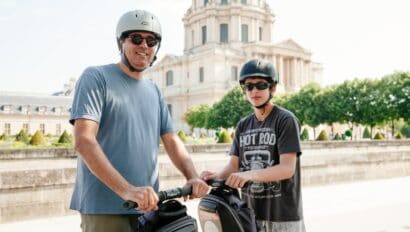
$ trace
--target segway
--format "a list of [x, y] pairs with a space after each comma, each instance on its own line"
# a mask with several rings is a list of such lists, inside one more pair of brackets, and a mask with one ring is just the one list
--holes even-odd
[[[133, 226], [133, 232], [192, 232], [197, 231], [197, 224], [196, 220], [187, 214], [187, 208], [178, 201], [173, 199], [182, 197], [190, 195], [192, 192], [192, 188], [177, 188], [161, 191], [158, 194], [159, 199], [158, 206], [158, 210], [147, 213], [143, 215], [138, 218], [138, 222]], [[132, 201], [126, 201], [122, 206], [128, 209], [137, 208], [138, 204]]]
[[240, 196], [238, 190], [225, 185], [225, 180], [207, 180], [208, 185], [212, 187], [210, 193], [201, 199], [198, 208], [198, 214], [201, 227], [203, 232], [258, 232], [259, 230], [256, 221], [254, 211], [248, 207], [246, 203], [240, 199]]

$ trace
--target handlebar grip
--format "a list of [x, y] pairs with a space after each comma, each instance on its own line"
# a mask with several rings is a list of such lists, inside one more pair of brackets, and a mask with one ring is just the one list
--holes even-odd
[[[177, 198], [189, 195], [192, 193], [192, 187], [184, 187], [182, 188], [178, 188], [161, 191], [158, 193], [159, 203], [160, 203], [166, 200]], [[138, 204], [136, 202], [129, 200], [123, 203], [123, 207], [129, 210], [130, 209], [139, 207], [138, 206]]]
[[133, 208], [137, 208], [138, 207], [138, 203], [135, 202], [130, 200], [127, 200], [127, 201], [123, 203], [123, 207], [129, 210]]
[[209, 186], [217, 188], [224, 187], [225, 185], [225, 179], [210, 179], [205, 182], [209, 185]]

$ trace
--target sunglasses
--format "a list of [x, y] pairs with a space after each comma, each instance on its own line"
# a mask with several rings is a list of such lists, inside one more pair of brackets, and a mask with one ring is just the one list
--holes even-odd
[[270, 83], [264, 82], [258, 82], [256, 83], [248, 83], [244, 84], [242, 88], [247, 90], [248, 91], [252, 91], [256, 86], [256, 89], [260, 90], [264, 90], [270, 87], [271, 85]]
[[159, 42], [159, 40], [153, 36], [148, 36], [144, 38], [144, 37], [139, 34], [133, 34], [128, 36], [131, 40], [132, 43], [136, 45], [140, 45], [143, 41], [144, 39], [146, 42], [148, 47], [152, 47], [156, 46]]

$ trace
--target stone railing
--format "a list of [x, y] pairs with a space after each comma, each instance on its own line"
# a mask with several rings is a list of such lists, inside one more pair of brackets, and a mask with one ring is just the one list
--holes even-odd
[[[68, 208], [76, 171], [76, 161], [73, 149], [65, 148], [55, 148], [53, 149], [24, 149], [0, 150], [0, 222], [12, 221], [38, 217], [65, 215], [71, 212]], [[302, 165], [302, 182], [304, 186], [320, 185], [352, 181], [394, 177], [410, 175], [410, 140], [394, 140], [390, 141], [371, 141], [315, 142], [302, 142], [303, 154], [301, 159]], [[230, 144], [217, 144], [215, 145], [187, 145], [188, 150], [198, 171], [207, 170], [219, 170], [225, 165], [229, 158], [227, 154]], [[172, 164], [161, 147], [159, 159], [160, 180], [162, 189], [180, 186], [184, 183], [184, 179]]]

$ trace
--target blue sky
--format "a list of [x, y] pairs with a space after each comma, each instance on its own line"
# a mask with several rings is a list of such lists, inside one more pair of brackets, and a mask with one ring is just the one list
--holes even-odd
[[[0, 91], [16, 91], [50, 93], [60, 90], [71, 77], [77, 78], [87, 66], [118, 62], [118, 56], [114, 33], [117, 20], [127, 10], [139, 8], [149, 10], [158, 16], [163, 26], [164, 39], [159, 55], [160, 59], [164, 54], [182, 55], [183, 49], [183, 24], [181, 19], [191, 4], [191, 0], [162, 1], [158, 0], [145, 1], [83, 0], [58, 1], [54, 0], [0, 0], [0, 26], [1, 30], [0, 45]], [[349, 0], [339, 1], [317, 0], [304, 1], [298, 0], [267, 0], [276, 17], [273, 42], [278, 42], [290, 38], [314, 53], [313, 59], [324, 64], [324, 84], [339, 83], [346, 79], [370, 77], [371, 78], [380, 77], [398, 70], [410, 71], [410, 16], [408, 12], [410, 2], [406, 0]]]

